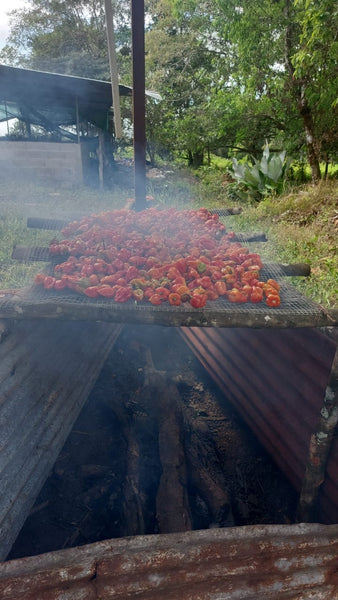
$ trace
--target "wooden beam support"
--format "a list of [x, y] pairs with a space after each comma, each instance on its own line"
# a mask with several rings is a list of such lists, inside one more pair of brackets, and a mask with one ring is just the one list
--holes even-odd
[[319, 419], [316, 430], [311, 437], [309, 449], [309, 454], [299, 501], [297, 516], [298, 522], [312, 522], [318, 518], [317, 511], [317, 504], [320, 488], [320, 486], [324, 483], [326, 467], [338, 421], [338, 347], [333, 361], [331, 373], [325, 393], [323, 405], [320, 411]]
[[34, 217], [28, 217], [27, 220], [27, 227], [31, 228], [35, 228], [49, 230], [56, 230], [54, 231], [62, 230], [65, 226], [69, 224], [70, 220], [53, 219]]
[[106, 24], [108, 48], [112, 91], [112, 103], [114, 115], [115, 136], [117, 140], [122, 138], [122, 127], [120, 103], [118, 71], [116, 53], [116, 49], [114, 27], [114, 18], [112, 0], [104, 0], [106, 17]]

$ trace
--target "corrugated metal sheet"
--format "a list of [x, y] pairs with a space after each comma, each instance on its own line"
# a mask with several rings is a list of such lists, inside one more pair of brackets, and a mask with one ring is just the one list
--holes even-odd
[[[308, 455], [310, 438], [316, 427], [322, 405], [336, 346], [333, 341], [316, 329], [279, 330], [219, 329], [181, 328], [182, 336], [217, 383], [297, 490], [301, 489]], [[326, 523], [338, 523], [338, 441], [334, 440], [327, 469], [327, 477], [322, 487], [320, 497], [320, 521]]]
[[1, 485], [0, 504], [0, 560], [5, 559], [31, 508], [91, 390], [109, 352], [122, 326], [91, 323], [56, 322], [39, 320], [15, 323], [0, 345], [0, 481]]
[[0, 595], [3, 600], [85, 600], [133, 599], [148, 600], [233, 600], [237, 599], [264, 600], [288, 599], [309, 600], [336, 600], [338, 596], [338, 525], [301, 524], [292, 526], [271, 525], [198, 531], [175, 534], [133, 537], [106, 541], [86, 546], [8, 562], [0, 564]]
[[[45, 125], [47, 121], [58, 125], [62, 124], [69, 125], [77, 122], [76, 113], [76, 101], [78, 105], [80, 119], [87, 120], [101, 127], [106, 123], [107, 115], [112, 102], [111, 82], [107, 82], [62, 74], [58, 74], [14, 67], [0, 64], [0, 91], [1, 95], [0, 110], [0, 121], [6, 121], [9, 113], [10, 117], [22, 117], [21, 110], [25, 107], [31, 123]], [[120, 96], [131, 96], [132, 91], [130, 87], [119, 85]]]

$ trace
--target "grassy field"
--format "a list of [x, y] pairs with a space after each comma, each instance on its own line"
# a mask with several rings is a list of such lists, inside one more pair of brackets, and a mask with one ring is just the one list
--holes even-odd
[[[310, 262], [312, 273], [310, 278], [294, 278], [293, 283], [314, 300], [328, 307], [337, 306], [338, 302], [337, 282], [338, 278], [337, 240], [338, 228], [338, 184], [336, 180], [314, 187], [308, 184], [277, 198], [267, 198], [257, 205], [240, 204], [243, 210], [242, 215], [227, 218], [225, 222], [229, 230], [242, 231], [264, 230], [268, 235], [269, 241], [256, 247], [265, 260], [280, 262]], [[54, 232], [26, 228], [27, 217], [37, 216], [50, 218], [73, 219], [93, 212], [122, 207], [132, 192], [127, 186], [117, 187], [112, 190], [101, 191], [88, 188], [68, 190], [46, 185], [11, 181], [3, 184], [0, 195], [0, 290], [30, 284], [35, 273], [42, 269], [42, 263], [20, 263], [11, 258], [13, 245], [47, 245], [54, 236]], [[222, 174], [199, 178], [183, 170], [177, 171], [170, 168], [164, 172], [164, 176], [149, 178], [148, 193], [153, 195], [158, 204], [166, 206], [172, 205], [182, 208], [204, 205], [210, 207], [233, 206], [237, 203], [228, 198], [226, 180]]]

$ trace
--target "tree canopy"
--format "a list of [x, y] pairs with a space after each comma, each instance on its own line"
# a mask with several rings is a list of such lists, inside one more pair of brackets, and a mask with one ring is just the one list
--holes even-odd
[[[105, 19], [104, 0], [26, 0], [24, 8], [11, 11], [11, 27], [9, 39], [0, 56], [2, 60], [15, 66], [25, 66], [36, 69], [106, 80], [110, 78]], [[130, 74], [130, 65], [124, 68], [125, 56], [124, 47], [129, 48], [129, 1], [120, 1], [116, 3], [115, 18], [117, 25], [117, 41], [120, 51], [120, 72]]]

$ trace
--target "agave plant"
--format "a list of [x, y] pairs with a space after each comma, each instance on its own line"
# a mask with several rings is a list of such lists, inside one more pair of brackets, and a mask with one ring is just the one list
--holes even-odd
[[290, 158], [286, 159], [286, 152], [274, 153], [270, 153], [269, 146], [267, 142], [264, 148], [261, 160], [254, 159], [254, 164], [244, 163], [239, 163], [237, 159], [233, 157], [231, 175], [240, 183], [240, 190], [237, 191], [238, 196], [244, 199], [252, 199], [258, 201], [270, 193], [281, 193], [287, 171], [290, 165]]

